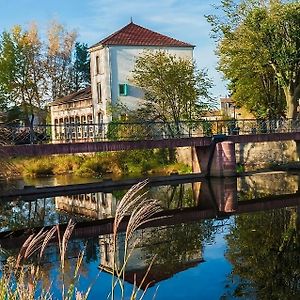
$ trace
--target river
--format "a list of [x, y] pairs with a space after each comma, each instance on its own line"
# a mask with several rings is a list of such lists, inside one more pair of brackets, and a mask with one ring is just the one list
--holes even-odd
[[[299, 212], [300, 196], [299, 190], [300, 173], [275, 172], [258, 174], [246, 177], [206, 180], [148, 187], [148, 197], [158, 199], [163, 210], [160, 219], [151, 222], [135, 232], [129, 246], [131, 253], [125, 273], [125, 295], [127, 300], [133, 288], [133, 282], [141, 286], [141, 293], [148, 286], [144, 299], [172, 299], [300, 299], [300, 216]], [[92, 283], [90, 299], [106, 299], [111, 289], [112, 256], [113, 250], [112, 233], [108, 224], [115, 214], [118, 203], [127, 190], [113, 190], [104, 192], [100, 191], [87, 194], [26, 199], [2, 199], [0, 206], [1, 261], [5, 262], [8, 257], [17, 254], [26, 235], [26, 229], [67, 223], [70, 218], [74, 219], [78, 225], [70, 239], [67, 255], [69, 269], [75, 262], [80, 249], [85, 249], [78, 289], [85, 290]], [[57, 245], [53, 241], [46, 250], [42, 265], [44, 285], [52, 284], [52, 291], [57, 297], [60, 292], [59, 262]], [[25, 184], [38, 186], [74, 183], [74, 178], [60, 177], [25, 182]], [[124, 231], [118, 234], [117, 259], [122, 262], [124, 254]], [[2, 186], [2, 190], [24, 186], [24, 182], [16, 181]], [[154, 262], [145, 281], [142, 279], [155, 255]], [[116, 300], [121, 294], [117, 288]]]

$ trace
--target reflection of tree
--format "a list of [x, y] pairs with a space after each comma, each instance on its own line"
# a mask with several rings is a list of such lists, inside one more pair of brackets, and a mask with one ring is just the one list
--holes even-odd
[[[193, 197], [193, 193], [191, 184], [179, 184], [175, 185], [169, 185], [163, 186], [151, 187], [148, 194], [151, 198], [159, 200], [162, 207], [166, 209], [173, 209], [187, 207], [192, 207], [196, 205]], [[127, 190], [118, 190], [112, 192], [113, 196], [119, 201], [125, 194]]]
[[175, 225], [167, 227], [162, 227], [157, 230], [151, 232], [149, 236], [144, 236], [143, 239], [142, 244], [147, 244], [144, 250], [147, 254], [149, 261], [156, 255], [154, 265], [158, 265], [163, 267], [163, 272], [171, 275], [175, 273], [183, 264], [195, 261], [196, 260], [202, 260], [202, 243], [205, 242], [212, 241], [213, 237], [214, 229], [212, 220], [208, 220], [198, 223], [190, 223]]
[[[241, 200], [250, 200], [256, 198], [264, 197], [268, 196], [295, 193], [298, 188], [298, 175], [293, 175], [281, 173], [277, 173], [275, 174], [258, 174], [250, 176], [244, 177], [238, 179], [240, 185], [239, 198]], [[276, 184], [273, 183], [276, 182]]]
[[70, 218], [70, 216], [59, 213], [56, 211], [54, 202], [53, 198], [44, 198], [42, 199], [37, 199], [33, 201], [15, 201], [5, 202], [0, 205], [0, 225], [2, 229], [4, 228], [8, 230], [17, 230], [23, 228], [42, 227], [46, 225], [51, 225], [57, 223], [66, 223]]
[[231, 275], [232, 280], [237, 279], [236, 286], [233, 287], [233, 294], [237, 297], [242, 297], [264, 299], [300, 299], [300, 265], [299, 212], [295, 209], [283, 209], [269, 212], [259, 213], [252, 215], [240, 215], [236, 217], [236, 222], [227, 238], [228, 244], [227, 257], [233, 265], [233, 271]]
[[177, 184], [179, 185], [160, 186], [156, 188], [151, 188], [150, 193], [151, 197], [160, 201], [161, 206], [165, 208], [166, 209], [174, 209], [186, 207], [191, 207], [195, 206], [191, 185], [183, 184]]

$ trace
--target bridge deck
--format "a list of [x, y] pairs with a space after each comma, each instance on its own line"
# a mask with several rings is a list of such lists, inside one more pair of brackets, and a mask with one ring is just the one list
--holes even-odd
[[[4, 153], [9, 156], [34, 156], [58, 154], [66, 154], [85, 153], [102, 152], [128, 150], [163, 148], [190, 147], [196, 146], [199, 147], [205, 147], [210, 145], [211, 141], [211, 137], [192, 137], [188, 138], [177, 138], [169, 139], [147, 140], [117, 141], [89, 142], [47, 144], [19, 145], [7, 145], [1, 147]], [[227, 140], [236, 143], [249, 143], [260, 142], [283, 141], [293, 140], [300, 141], [300, 132], [287, 132], [285, 133], [251, 134], [243, 135], [233, 135], [227, 136]]]

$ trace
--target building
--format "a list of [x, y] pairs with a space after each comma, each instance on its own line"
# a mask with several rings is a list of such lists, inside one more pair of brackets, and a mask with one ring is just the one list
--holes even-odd
[[68, 131], [65, 124], [98, 124], [109, 123], [112, 117], [109, 108], [119, 102], [124, 104], [130, 109], [137, 108], [144, 95], [143, 91], [132, 83], [132, 72], [137, 57], [141, 55], [144, 51], [165, 51], [178, 57], [189, 59], [193, 59], [193, 45], [180, 41], [145, 28], [134, 23], [130, 22], [129, 24], [105, 38], [89, 48], [90, 53], [91, 87], [56, 100], [51, 105], [51, 123], [56, 126], [52, 136], [53, 140], [73, 140], [94, 138], [104, 133], [96, 126], [88, 126], [80, 132], [78, 128], [68, 126]]

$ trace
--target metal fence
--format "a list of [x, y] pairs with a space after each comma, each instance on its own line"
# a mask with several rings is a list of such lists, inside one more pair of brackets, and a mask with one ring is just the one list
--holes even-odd
[[68, 123], [60, 125], [36, 125], [31, 128], [27, 126], [0, 124], [0, 142], [7, 144], [57, 143], [86, 142], [128, 140], [145, 140], [164, 139], [211, 136], [216, 134], [235, 135], [261, 134], [295, 132], [300, 130], [300, 120], [290, 119], [264, 120], [250, 119], [245, 119], [241, 120], [207, 120], [175, 122], [143, 122], [139, 123], [119, 122], [115, 122], [96, 124], [90, 124]]

